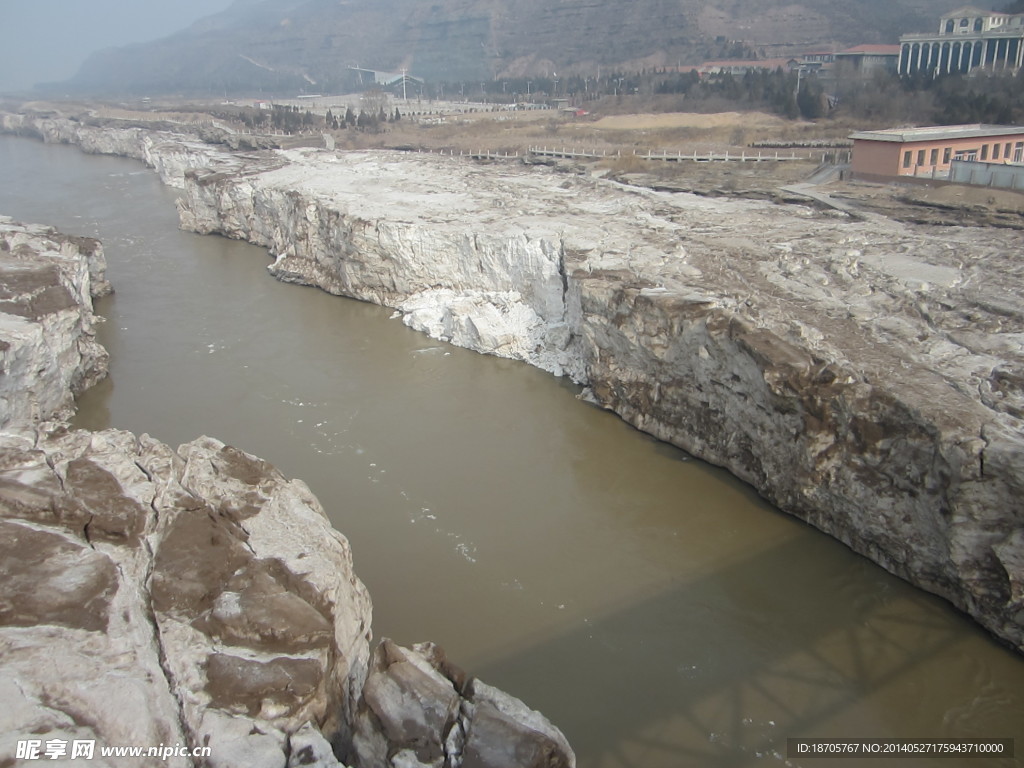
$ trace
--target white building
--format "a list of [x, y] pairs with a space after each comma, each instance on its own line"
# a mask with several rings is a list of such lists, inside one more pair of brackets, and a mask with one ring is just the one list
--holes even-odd
[[937, 34], [907, 34], [900, 37], [899, 75], [923, 71], [936, 75], [954, 72], [968, 73], [975, 69], [1018, 71], [1024, 62], [1024, 14], [1012, 14], [988, 11], [972, 6], [966, 6], [942, 15]]

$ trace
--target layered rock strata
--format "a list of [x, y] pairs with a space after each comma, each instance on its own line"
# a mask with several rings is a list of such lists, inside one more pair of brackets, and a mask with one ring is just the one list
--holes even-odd
[[251, 160], [242, 173], [225, 173], [223, 167], [186, 172], [181, 218], [184, 228], [249, 240], [271, 250], [275, 276], [395, 307], [411, 327], [479, 351], [520, 359], [587, 385], [594, 399], [638, 427], [734, 472], [778, 506], [814, 524], [911, 582], [945, 597], [1018, 649], [1024, 648], [1023, 509], [1019, 501], [1024, 486], [1024, 354], [1024, 277], [1015, 261], [1020, 235], [988, 229], [912, 227], [876, 217], [854, 222], [838, 214], [750, 201], [722, 201], [622, 188], [596, 179], [511, 167], [484, 167], [429, 156], [291, 151]]
[[[348, 542], [330, 523], [309, 488], [259, 459], [205, 436], [174, 450], [150, 437], [112, 430], [89, 434], [43, 418], [68, 414], [72, 395], [106, 371], [106, 355], [92, 337], [92, 294], [107, 291], [100, 243], [0, 218], [0, 349], [3, 353], [0, 447], [0, 694], [0, 765], [12, 765], [25, 759], [90, 759], [100, 766], [316, 767], [407, 768], [574, 767], [573, 752], [557, 728], [517, 700], [464, 675], [434, 645], [405, 650], [385, 640], [371, 656], [371, 600], [353, 570]], [[114, 751], [139, 748], [141, 757]]]
[[95, 340], [96, 317], [93, 313], [92, 298], [111, 291], [105, 277], [105, 260], [101, 244], [93, 239], [67, 236], [47, 227], [20, 224], [0, 216], [0, 430], [18, 419], [48, 419], [68, 416], [72, 412], [74, 396], [107, 375], [107, 353]]

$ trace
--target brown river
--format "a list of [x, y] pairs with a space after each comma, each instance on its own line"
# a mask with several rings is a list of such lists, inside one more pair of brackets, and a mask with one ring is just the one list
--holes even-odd
[[[405, 643], [438, 641], [459, 665], [541, 710], [567, 733], [582, 768], [676, 768], [682, 766], [851, 766], [861, 761], [787, 757], [787, 737], [1010, 738], [1024, 751], [1024, 659], [1004, 648], [947, 604], [898, 580], [837, 542], [776, 510], [727, 474], [633, 430], [618, 419], [577, 399], [578, 388], [524, 365], [449, 347], [405, 328], [389, 310], [278, 282], [267, 275], [267, 252], [247, 244], [179, 231], [172, 190], [135, 161], [85, 155], [74, 149], [0, 135], [0, 213], [104, 240], [114, 296], [98, 301], [100, 340], [111, 353], [111, 377], [81, 398], [77, 426], [145, 431], [173, 446], [206, 433], [264, 458], [307, 482], [353, 547], [356, 567], [374, 599], [374, 633]], [[872, 760], [874, 766], [1017, 766], [1019, 758]]]

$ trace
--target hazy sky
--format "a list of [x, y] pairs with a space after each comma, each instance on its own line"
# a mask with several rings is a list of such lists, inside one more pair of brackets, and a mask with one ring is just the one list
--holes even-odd
[[0, 0], [0, 93], [27, 89], [35, 83], [67, 79], [75, 74], [81, 64], [90, 53], [109, 47], [158, 39], [185, 28], [195, 20], [218, 12], [230, 6], [233, 0], [91, 0]]

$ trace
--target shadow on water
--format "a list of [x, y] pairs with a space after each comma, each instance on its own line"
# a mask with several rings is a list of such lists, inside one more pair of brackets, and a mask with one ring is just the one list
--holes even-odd
[[[1011, 694], [1007, 709], [962, 714], [978, 702], [949, 707], [950, 696], [933, 712], [930, 687], [920, 679], [930, 674], [938, 687], [948, 658], [969, 652], [961, 644], [994, 643], [935, 597], [898, 584], [863, 598], [839, 591], [826, 615], [805, 606], [808, 584], [835, 585], [849, 567], [848, 557], [806, 559], [806, 536], [797, 536], [717, 569], [696, 580], [613, 609], [572, 632], [543, 639], [473, 671], [486, 681], [508, 686], [528, 701], [545, 698], [545, 711], [577, 747], [578, 764], [587, 768], [653, 768], [657, 766], [707, 766], [725, 768], [758, 764], [804, 765], [800, 759], [786, 759], [786, 739], [798, 737], [862, 738], [984, 737], [1021, 739], [1024, 710]], [[951, 765], [950, 760], [898, 760], [897, 765]], [[1019, 765], [1016, 760], [972, 760], [971, 765]], [[673, 659], [672, 666], [651, 665], [650, 658]], [[543, 696], [530, 690], [533, 681], [546, 686]], [[834, 761], [815, 759], [805, 764], [821, 767]], [[549, 672], [544, 682], [536, 677], [538, 667]], [[991, 647], [998, 658], [1004, 649]], [[834, 764], [851, 766], [849, 759]]]

